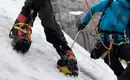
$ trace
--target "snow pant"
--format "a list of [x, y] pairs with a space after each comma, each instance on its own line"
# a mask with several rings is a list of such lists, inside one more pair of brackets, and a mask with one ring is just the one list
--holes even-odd
[[[114, 71], [115, 75], [120, 76], [124, 70], [124, 69], [121, 63], [120, 62], [119, 58], [121, 58], [128, 61], [130, 60], [130, 45], [128, 42], [127, 44], [123, 44], [119, 46], [117, 45], [113, 45], [113, 49], [112, 47], [110, 55], [110, 60], [111, 64], [109, 64], [108, 54], [104, 59], [105, 63], [109, 65], [110, 68]], [[103, 43], [97, 43], [96, 47], [97, 45], [97, 47], [92, 50], [91, 54], [91, 58], [97, 59], [102, 56], [102, 54], [106, 51], [108, 50], [101, 44]], [[109, 43], [105, 43], [106, 46], [109, 46]]]
[[[59, 24], [56, 22], [55, 17], [52, 6], [50, 0], [26, 0], [24, 6], [22, 8], [22, 12], [21, 10], [20, 15], [21, 15], [23, 16], [19, 18], [19, 16], [15, 22], [16, 23], [20, 22], [24, 22], [29, 24], [31, 21], [33, 27], [33, 24], [38, 13], [40, 15], [38, 15], [41, 21], [42, 26], [44, 27], [44, 31], [46, 36], [47, 41], [51, 43], [56, 49], [58, 52], [57, 47], [62, 46], [64, 48], [70, 49], [71, 50], [67, 43], [67, 42], [61, 29], [60, 28]], [[23, 18], [22, 19], [22, 20], [19, 19]]]
[[[129, 58], [130, 54], [130, 44], [123, 44], [125, 45], [121, 45], [118, 51], [119, 53], [119, 57], [121, 57], [121, 58], [126, 60], [129, 61], [130, 61], [130, 56]], [[118, 78], [118, 80], [130, 80], [130, 63], [129, 63], [126, 68], [123, 72]], [[120, 53], [127, 53], [123, 55], [123, 54]]]
[[123, 72], [118, 78], [118, 80], [130, 80], [130, 63], [129, 63], [126, 68]]

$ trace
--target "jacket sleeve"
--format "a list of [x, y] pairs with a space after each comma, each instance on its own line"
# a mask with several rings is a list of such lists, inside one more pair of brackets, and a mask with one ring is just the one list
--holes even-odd
[[130, 42], [130, 20], [126, 28], [126, 35]]
[[92, 6], [89, 11], [87, 11], [83, 19], [82, 19], [81, 23], [88, 23], [90, 21], [91, 17], [90, 13], [92, 13], [93, 16], [96, 12], [103, 12], [104, 11], [106, 6], [108, 2], [108, 0], [104, 0]]

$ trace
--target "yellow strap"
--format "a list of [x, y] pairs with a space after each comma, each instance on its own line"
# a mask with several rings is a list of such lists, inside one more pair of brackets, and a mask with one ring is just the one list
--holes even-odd
[[[22, 32], [27, 34], [29, 40], [31, 41], [31, 36], [32, 30], [31, 26], [27, 25], [29, 24], [21, 23], [16, 23], [18, 24], [14, 24], [13, 28], [14, 26], [14, 29], [18, 29], [18, 30], [22, 31]], [[24, 29], [23, 29], [20, 27], [26, 25], [28, 27]], [[27, 31], [28, 30], [30, 31]]]
[[27, 25], [29, 24], [21, 23], [16, 23], [18, 24], [14, 24], [14, 28], [19, 30], [25, 33], [31, 34], [31, 32], [27, 32], [26, 29], [21, 29], [20, 25], [21, 26], [25, 26], [23, 25], [29, 26], [27, 28], [31, 30], [31, 26]]
[[20, 25], [21, 26], [25, 25], [30, 26], [28, 24], [24, 23], [17, 23], [13, 25], [15, 26]]
[[109, 48], [106, 49], [108, 50], [104, 52], [101, 57], [104, 59], [108, 54], [109, 65], [111, 65], [110, 55], [112, 47], [114, 41], [112, 40], [110, 43]]
[[110, 54], [111, 48], [110, 48], [107, 50], [108, 56], [109, 65], [111, 65]]
[[26, 29], [21, 29], [20, 27], [16, 26], [15, 25], [14, 29], [17, 29], [25, 33], [27, 33]]
[[107, 55], [110, 56], [110, 52], [112, 48], [110, 48], [102, 54], [101, 58], [103, 58], [104, 59]]

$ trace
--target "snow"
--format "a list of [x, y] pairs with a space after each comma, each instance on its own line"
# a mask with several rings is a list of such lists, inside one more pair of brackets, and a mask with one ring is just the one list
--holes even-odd
[[69, 13], [73, 15], [80, 15], [84, 13], [85, 12], [79, 11], [70, 11]]
[[[78, 77], [74, 77], [66, 76], [58, 71], [56, 67], [56, 63], [59, 58], [58, 54], [57, 53], [51, 44], [46, 41], [46, 38], [44, 34], [44, 31], [40, 23], [40, 20], [37, 18], [34, 25], [33, 29], [32, 40], [32, 45], [29, 51], [26, 55], [18, 54], [16, 51], [12, 50], [12, 48], [10, 44], [12, 40], [8, 37], [8, 34], [11, 28], [13, 23], [19, 12], [24, 2], [24, 0], [1, 0], [0, 7], [0, 45], [0, 80], [116, 80], [116, 77], [111, 69], [104, 63], [102, 59], [94, 60], [89, 57], [89, 52], [88, 52], [76, 43], [74, 44], [73, 48], [72, 48], [77, 58], [79, 67], [79, 75]], [[70, 46], [72, 45], [73, 41], [69, 36], [64, 33], [67, 40]]]

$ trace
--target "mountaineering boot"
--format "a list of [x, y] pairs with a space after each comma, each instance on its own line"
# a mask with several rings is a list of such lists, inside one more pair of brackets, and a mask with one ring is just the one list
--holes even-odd
[[24, 53], [28, 51], [31, 45], [31, 37], [30, 39], [31, 34], [32, 30], [31, 32], [31, 27], [28, 26], [30, 25], [23, 23], [17, 23], [13, 28], [11, 31], [10, 36], [12, 38], [13, 38], [12, 44], [13, 48], [14, 49], [19, 52], [23, 52]]
[[70, 76], [74, 75], [72, 76], [78, 76], [78, 71], [77, 62], [73, 60], [67, 61], [69, 60], [59, 59], [57, 63], [57, 67], [59, 71], [67, 75], [72, 75]]
[[26, 52], [29, 50], [31, 43], [32, 42], [30, 42], [25, 39], [13, 39], [12, 43], [13, 49], [19, 52], [25, 53]]
[[27, 21], [27, 17], [25, 16], [21, 13], [20, 13], [17, 18], [9, 34], [9, 37], [13, 39], [12, 43], [11, 44], [13, 48], [14, 49], [19, 52], [20, 52], [24, 53], [28, 51], [31, 45], [31, 32], [32, 34], [31, 24], [32, 22], [31, 21], [27, 22], [25, 21]]
[[73, 51], [71, 49], [67, 50], [63, 50], [62, 48], [62, 52], [65, 52], [60, 54], [66, 54], [61, 56], [61, 59], [58, 60], [57, 65], [58, 70], [63, 73], [67, 75], [72, 75], [70, 76], [74, 75], [72, 76], [78, 76], [78, 69], [76, 57], [74, 55]]

